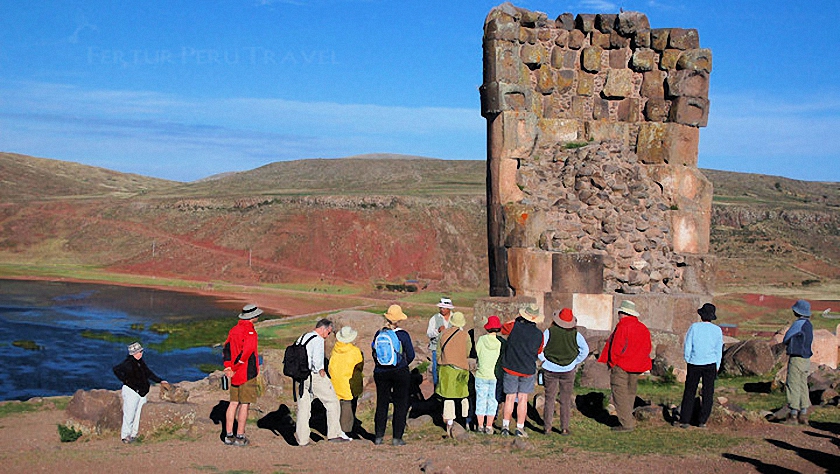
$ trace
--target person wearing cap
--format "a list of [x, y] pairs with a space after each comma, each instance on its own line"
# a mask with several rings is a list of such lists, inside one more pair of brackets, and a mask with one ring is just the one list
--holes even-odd
[[684, 357], [687, 364], [687, 373], [681, 406], [680, 423], [680, 428], [688, 428], [692, 419], [695, 402], [695, 395], [700, 381], [702, 378], [701, 407], [698, 423], [698, 427], [705, 428], [713, 407], [714, 388], [716, 376], [721, 364], [723, 348], [723, 339], [722, 330], [711, 321], [716, 320], [716, 307], [710, 303], [705, 303], [697, 312], [701, 318], [700, 322], [693, 323], [686, 334], [684, 342]]
[[460, 400], [462, 417], [469, 417], [469, 380], [470, 376], [468, 359], [472, 346], [469, 336], [463, 329], [466, 323], [466, 318], [462, 312], [454, 312], [450, 319], [451, 327], [443, 330], [440, 334], [438, 352], [438, 383], [435, 389], [436, 394], [444, 399], [443, 410], [443, 420], [446, 426], [447, 436], [451, 438], [453, 425], [456, 415], [455, 401]]
[[784, 335], [783, 342], [786, 346], [786, 352], [789, 357], [786, 382], [786, 396], [790, 410], [787, 420], [787, 424], [808, 424], [808, 410], [811, 405], [807, 380], [810, 369], [810, 357], [812, 356], [813, 326], [810, 320], [811, 312], [810, 303], [805, 300], [798, 300], [792, 307], [793, 315], [797, 318]]
[[543, 332], [543, 350], [538, 356], [542, 363], [542, 368], [544, 376], [545, 398], [543, 418], [544, 422], [544, 433], [548, 436], [552, 431], [555, 401], [559, 392], [561, 435], [570, 435], [569, 424], [576, 371], [579, 364], [583, 362], [589, 353], [589, 348], [584, 336], [577, 331], [577, 320], [570, 308], [565, 308], [554, 313], [551, 326]]
[[[226, 445], [247, 446], [249, 442], [244, 433], [250, 404], [257, 401], [257, 377], [259, 373], [258, 337], [254, 324], [255, 320], [264, 312], [253, 304], [246, 304], [238, 316], [238, 323], [230, 331], [223, 347], [223, 355], [224, 375], [230, 379], [229, 404], [226, 413], [225, 425], [226, 433], [223, 441]], [[236, 422], [236, 432], [234, 435], [234, 422]]]
[[635, 424], [633, 413], [639, 375], [651, 369], [652, 363], [650, 356], [652, 344], [649, 330], [639, 319], [639, 315], [634, 302], [625, 299], [620, 305], [618, 312], [619, 320], [599, 357], [598, 361], [607, 364], [610, 369], [610, 385], [619, 425], [612, 427], [612, 431], [623, 432], [633, 431]]
[[400, 322], [408, 319], [399, 305], [392, 304], [384, 315], [386, 326], [377, 331], [373, 338], [372, 347], [380, 333], [387, 330], [394, 331], [400, 343], [400, 349], [398, 359], [395, 365], [381, 365], [377, 359], [375, 348], [372, 353], [375, 364], [373, 374], [377, 395], [374, 421], [375, 425], [375, 445], [382, 445], [387, 425], [389, 405], [393, 402], [394, 406], [392, 421], [393, 436], [392, 445], [397, 446], [405, 445], [403, 437], [407, 421], [411, 383], [411, 376], [408, 365], [416, 358], [410, 334], [398, 326]]
[[304, 383], [302, 393], [297, 400], [296, 435], [298, 446], [307, 446], [310, 440], [311, 428], [310, 429], [311, 406], [314, 399], [319, 399], [326, 410], [327, 426], [327, 439], [331, 442], [342, 442], [352, 440], [348, 435], [341, 430], [340, 421], [341, 410], [339, 400], [325, 369], [325, 339], [332, 334], [334, 327], [332, 322], [328, 319], [320, 319], [316, 324], [314, 330], [300, 336], [297, 341], [298, 345], [308, 341], [305, 345], [307, 353], [311, 375]]
[[513, 412], [514, 403], [517, 403], [516, 424], [515, 436], [525, 438], [529, 437], [525, 431], [525, 423], [527, 415], [527, 406], [529, 395], [533, 392], [535, 387], [538, 355], [542, 350], [543, 334], [536, 325], [543, 322], [544, 318], [537, 304], [531, 303], [525, 308], [521, 308], [510, 331], [502, 358], [502, 381], [505, 397], [501, 435], [506, 436], [511, 436], [509, 425]]
[[496, 387], [497, 383], [496, 374], [497, 363], [501, 353], [502, 346], [505, 340], [497, 334], [501, 331], [501, 323], [499, 317], [495, 315], [490, 315], [484, 327], [488, 333], [478, 338], [476, 345], [477, 365], [475, 375], [476, 406], [475, 411], [478, 431], [487, 434], [494, 434], [493, 423], [498, 410], [498, 403], [496, 397]]
[[148, 368], [143, 358], [144, 349], [139, 342], [134, 342], [127, 347], [128, 355], [122, 362], [113, 367], [112, 371], [123, 384], [121, 389], [123, 417], [121, 429], [121, 438], [123, 443], [131, 443], [135, 441], [139, 432], [140, 417], [143, 405], [147, 402], [147, 395], [150, 389], [149, 379], [165, 387], [169, 387], [169, 383], [163, 380]]
[[331, 353], [329, 365], [329, 371], [333, 387], [340, 404], [340, 423], [342, 431], [350, 437], [354, 437], [356, 420], [355, 416], [357, 401], [363, 390], [363, 379], [362, 374], [364, 363], [364, 359], [360, 349], [353, 342], [357, 336], [357, 331], [349, 326], [344, 326], [336, 334], [336, 341]]
[[438, 370], [438, 363], [437, 350], [439, 341], [440, 333], [446, 329], [450, 328], [451, 310], [455, 308], [450, 298], [442, 297], [436, 305], [440, 311], [431, 317], [427, 329], [427, 335], [430, 341], [428, 346], [431, 352], [431, 366], [433, 383], [436, 387], [439, 381]]

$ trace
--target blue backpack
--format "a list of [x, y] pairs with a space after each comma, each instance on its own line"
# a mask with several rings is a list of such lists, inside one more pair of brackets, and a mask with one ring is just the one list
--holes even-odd
[[401, 343], [395, 331], [388, 328], [382, 328], [373, 341], [372, 346], [377, 363], [384, 366], [395, 366], [399, 363], [402, 350]]

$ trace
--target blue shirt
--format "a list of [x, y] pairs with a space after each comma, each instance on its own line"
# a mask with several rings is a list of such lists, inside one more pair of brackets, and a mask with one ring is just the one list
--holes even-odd
[[[538, 357], [542, 362], [542, 368], [545, 370], [556, 373], [562, 373], [571, 371], [575, 369], [575, 367], [585, 360], [589, 353], [589, 347], [584, 337], [578, 332], [576, 335], [576, 340], [579, 350], [578, 356], [568, 365], [562, 366], [556, 364], [546, 359], [543, 352], [538, 353]], [[550, 338], [548, 328], [543, 333], [543, 347], [546, 347]]]
[[714, 362], [719, 370], [722, 357], [723, 345], [723, 337], [721, 329], [712, 322], [694, 322], [690, 327], [685, 337], [684, 350], [684, 357], [686, 362], [693, 365], [707, 365]]

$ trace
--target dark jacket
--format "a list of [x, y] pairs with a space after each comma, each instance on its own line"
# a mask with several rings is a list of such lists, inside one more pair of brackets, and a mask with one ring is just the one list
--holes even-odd
[[812, 355], [813, 329], [812, 324], [808, 318], [798, 318], [791, 326], [784, 336], [783, 343], [786, 344], [786, 351], [789, 356], [795, 357], [810, 358]]
[[[409, 333], [401, 328], [396, 328], [395, 332], [401, 344], [402, 353], [396, 366], [384, 366], [379, 364], [376, 360], [375, 351], [373, 353], [373, 359], [375, 364], [374, 373], [380, 373], [389, 372], [400, 369], [408, 370], [408, 366], [415, 359], [415, 353]], [[373, 337], [372, 346], [378, 335], [381, 330], [378, 330]]]
[[504, 371], [516, 376], [529, 376], [536, 374], [536, 362], [539, 354], [542, 350], [543, 334], [534, 322], [529, 321], [521, 317], [517, 317], [509, 335], [507, 341], [502, 359], [502, 367]]
[[125, 360], [113, 367], [113, 371], [117, 378], [124, 384], [136, 392], [141, 396], [145, 396], [149, 393], [150, 385], [149, 380], [159, 383], [163, 380], [149, 369], [142, 358], [138, 360], [132, 355], [128, 355]]

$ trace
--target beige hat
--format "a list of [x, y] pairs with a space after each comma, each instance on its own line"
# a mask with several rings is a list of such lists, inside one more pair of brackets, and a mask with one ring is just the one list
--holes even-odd
[[261, 315], [263, 311], [253, 304], [248, 304], [243, 307], [242, 311], [238, 317], [240, 319], [247, 320], [255, 318]]
[[623, 300], [620, 305], [618, 312], [637, 317], [640, 315], [636, 309], [636, 306], [634, 302], [627, 300]]
[[442, 297], [439, 302], [436, 306], [440, 308], [453, 309], [454, 309], [454, 306], [450, 298]]
[[528, 306], [519, 310], [519, 315], [527, 320], [536, 323], [540, 323], [544, 321], [544, 317], [540, 311], [539, 306], [535, 303], [530, 303]]
[[451, 325], [456, 327], [463, 328], [466, 323], [465, 315], [461, 312], [454, 312], [450, 320]]
[[356, 330], [349, 326], [343, 326], [336, 334], [336, 339], [340, 342], [345, 343], [349, 343], [353, 342], [356, 338], [358, 334]]
[[401, 306], [396, 304], [392, 304], [394, 305], [389, 306], [388, 311], [384, 314], [385, 318], [391, 322], [396, 322], [401, 321], [407, 319], [407, 316], [403, 312]]

